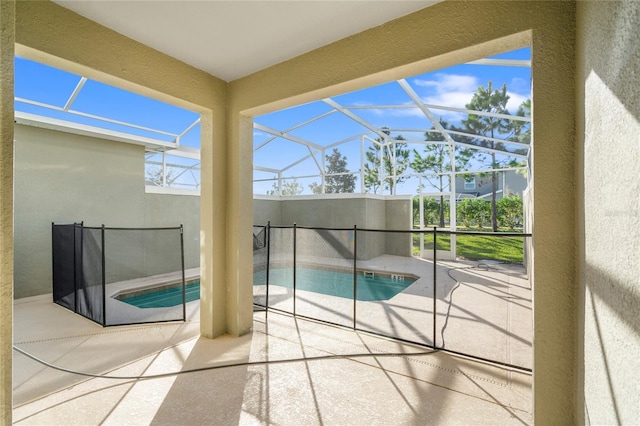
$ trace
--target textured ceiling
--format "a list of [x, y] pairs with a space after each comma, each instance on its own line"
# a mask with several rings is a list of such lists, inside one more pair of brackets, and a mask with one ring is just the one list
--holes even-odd
[[231, 81], [351, 35], [376, 26], [434, 4], [441, 0], [397, 1], [356, 0], [328, 1], [303, 0], [291, 1], [214, 1], [164, 1], [148, 0], [144, 1], [110, 0], [86, 1], [53, 0], [62, 6], [153, 48], [227, 81]]

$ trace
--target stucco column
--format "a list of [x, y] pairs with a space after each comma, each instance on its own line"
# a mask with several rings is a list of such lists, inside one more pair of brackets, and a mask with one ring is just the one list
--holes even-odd
[[533, 119], [532, 125], [533, 143], [532, 149], [533, 215], [533, 267], [531, 278], [534, 285], [533, 307], [534, 325], [534, 362], [533, 367], [534, 419], [536, 424], [575, 424], [576, 415], [576, 326], [575, 199], [574, 185], [575, 179], [575, 5], [568, 3], [545, 3], [544, 9], [549, 13], [547, 21], [550, 26], [562, 27], [562, 31], [534, 30], [532, 39]]
[[200, 310], [201, 332], [202, 337], [213, 338], [225, 334], [239, 336], [251, 331], [253, 317], [252, 302], [252, 256], [251, 241], [252, 205], [252, 122], [251, 118], [231, 119], [223, 111], [201, 114], [201, 306]]
[[228, 118], [229, 125], [228, 129], [227, 176], [227, 216], [228, 220], [227, 235], [227, 266], [230, 272], [227, 277], [227, 288], [228, 294], [227, 317], [229, 333], [237, 336], [242, 335], [250, 331], [253, 323], [253, 262], [252, 239], [253, 203], [253, 122], [251, 118], [238, 113], [231, 112]]
[[1, 388], [0, 393], [2, 408], [0, 414], [0, 424], [7, 425], [12, 424], [12, 333], [13, 317], [12, 313], [13, 303], [13, 172], [14, 68], [15, 20], [15, 4], [13, 0], [2, 0], [0, 4], [0, 182], [0, 353], [1, 360], [0, 369]]
[[201, 113], [201, 212], [200, 216], [201, 274], [200, 326], [202, 337], [213, 338], [227, 332], [226, 315], [226, 239], [225, 235], [226, 223], [225, 207], [226, 203], [226, 143], [224, 143], [224, 129], [226, 125], [223, 118], [214, 117], [213, 112]]

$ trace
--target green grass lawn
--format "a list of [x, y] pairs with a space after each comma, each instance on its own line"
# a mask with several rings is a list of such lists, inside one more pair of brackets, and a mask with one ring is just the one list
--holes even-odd
[[[456, 253], [459, 258], [474, 260], [487, 259], [515, 263], [519, 263], [523, 262], [523, 251], [524, 237], [508, 237], [486, 236], [464, 235], [456, 235]], [[438, 235], [436, 243], [437, 250], [442, 250], [449, 251], [451, 246], [450, 235]], [[433, 250], [433, 234], [424, 234], [424, 250]], [[414, 254], [419, 254], [419, 242], [420, 234], [413, 234], [414, 249]], [[464, 229], [457, 229], [461, 231]]]

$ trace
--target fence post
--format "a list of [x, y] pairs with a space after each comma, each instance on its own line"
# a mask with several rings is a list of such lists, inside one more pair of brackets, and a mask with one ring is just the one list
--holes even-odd
[[86, 290], [86, 285], [84, 273], [84, 221], [80, 221], [80, 236], [79, 243], [80, 241], [79, 254], [79, 275], [77, 278], [76, 286], [77, 284], [76, 293], [76, 313], [78, 313], [77, 306], [77, 300], [78, 292]]
[[106, 274], [105, 267], [106, 263], [105, 248], [105, 226], [106, 225], [102, 224], [101, 231], [102, 258], [102, 286], [103, 296], [102, 300], [103, 314], [103, 326], [107, 325], [106, 300]]
[[437, 316], [436, 312], [437, 288], [437, 274], [436, 270], [437, 262], [437, 229], [434, 225], [433, 230], [433, 344], [434, 350], [436, 347], [436, 328]]
[[265, 320], [268, 316], [269, 302], [269, 288], [270, 254], [270, 230], [271, 228], [269, 220], [266, 227], [266, 236], [265, 234], [266, 239], [265, 243], [267, 248], [266, 261], [266, 288], [265, 311]]
[[354, 225], [354, 240], [353, 238], [354, 243], [353, 268], [353, 323], [353, 329], [355, 330], [357, 326], [356, 316], [357, 302], [357, 225]]
[[77, 223], [73, 223], [73, 235], [72, 233], [73, 240], [73, 269], [74, 291], [74, 313], [78, 314], [78, 308], [77, 304], [78, 296], [78, 275], [77, 277], [78, 250], [76, 244], [77, 241], [76, 234]]
[[180, 233], [181, 255], [181, 260], [182, 282], [182, 287], [183, 309], [183, 321], [186, 321], [186, 291], [185, 270], [184, 247], [183, 224], [180, 224]]
[[51, 253], [52, 253], [51, 259], [52, 263], [51, 262], [52, 270], [52, 298], [55, 303], [55, 296], [56, 292], [55, 269], [55, 264], [54, 260], [55, 254], [55, 222], [51, 222], [51, 243], [52, 241], [51, 249], [52, 249]]
[[296, 252], [297, 226], [295, 222], [293, 225], [293, 315], [296, 316], [296, 272], [297, 266], [296, 268], [297, 263], [296, 258]]

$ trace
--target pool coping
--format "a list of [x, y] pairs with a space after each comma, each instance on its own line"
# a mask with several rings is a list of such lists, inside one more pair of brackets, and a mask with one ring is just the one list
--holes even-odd
[[[172, 321], [183, 321], [183, 308], [182, 303], [173, 307], [153, 308], [139, 308], [117, 299], [116, 297], [124, 292], [130, 292], [153, 288], [168, 282], [182, 282], [182, 271], [174, 271], [172, 272], [106, 284], [105, 291], [106, 316], [105, 321], [107, 327], [134, 324], [139, 324]], [[196, 279], [200, 277], [200, 268], [185, 269], [185, 281]], [[195, 300], [185, 304], [186, 316], [200, 304]], [[116, 322], [109, 321], [113, 318], [117, 318]]]

